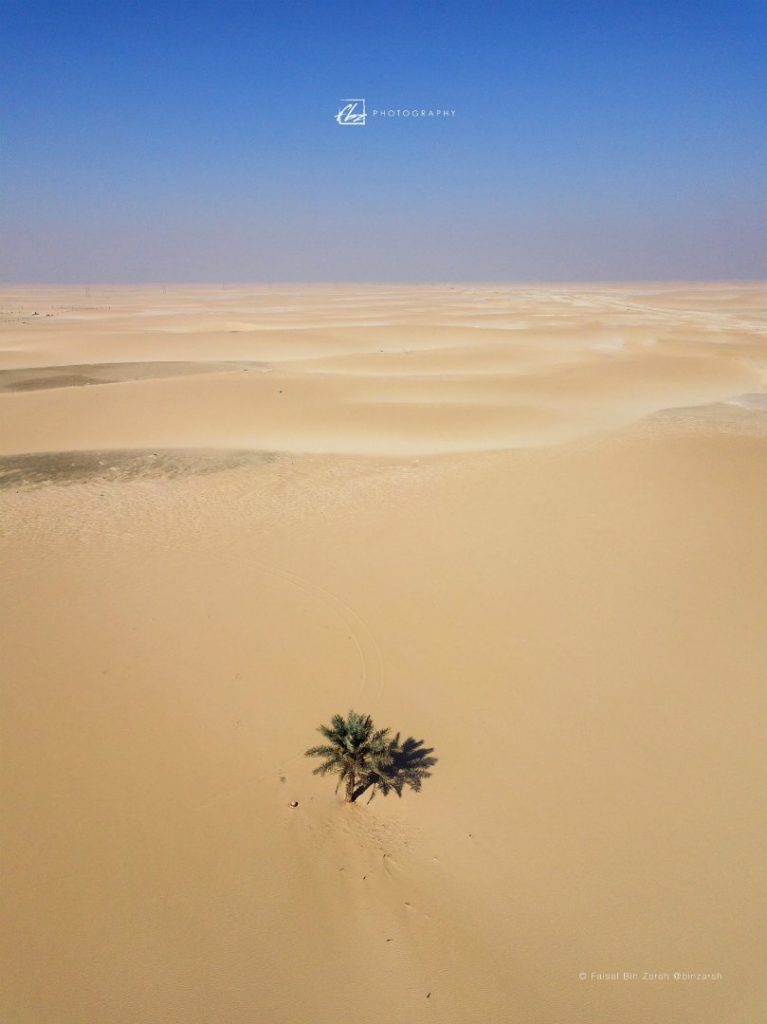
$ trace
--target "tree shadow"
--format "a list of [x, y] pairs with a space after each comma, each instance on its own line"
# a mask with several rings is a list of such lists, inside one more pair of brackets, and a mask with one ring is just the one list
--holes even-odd
[[400, 799], [405, 788], [410, 788], [416, 792], [420, 791], [424, 780], [430, 777], [432, 773], [430, 769], [437, 763], [438, 759], [432, 756], [434, 749], [425, 747], [423, 740], [417, 740], [411, 736], [402, 742], [399, 732], [391, 742], [389, 749], [391, 761], [387, 767], [371, 774], [354, 793], [354, 800], [369, 790], [368, 803], [379, 791], [384, 797], [394, 791]]

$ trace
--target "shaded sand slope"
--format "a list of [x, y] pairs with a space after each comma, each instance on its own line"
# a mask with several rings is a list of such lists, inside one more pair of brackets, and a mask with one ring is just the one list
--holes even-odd
[[[764, 445], [754, 316], [749, 288], [528, 291], [512, 299], [489, 289], [288, 291], [268, 301], [321, 325], [350, 309], [358, 319], [517, 321], [539, 315], [552, 335], [561, 317], [587, 316], [560, 365], [549, 354], [518, 369], [504, 351], [514, 403], [527, 406], [524, 432], [548, 415], [555, 426], [526, 446], [510, 426], [505, 380], [476, 373], [467, 354], [464, 400], [437, 374], [433, 394], [399, 365], [396, 401], [383, 401], [385, 378], [351, 372], [369, 357], [349, 351], [330, 375], [305, 358], [242, 383], [239, 370], [0, 394], [5, 450], [2, 531], [4, 904], [6, 915], [4, 1018], [16, 1024], [272, 1022], [337, 1021], [341, 1005], [362, 1022], [594, 1024], [751, 1024], [761, 1006], [763, 847], [754, 824], [765, 808], [754, 779], [763, 771]], [[425, 742], [439, 760], [421, 790], [344, 807], [302, 757], [316, 724], [351, 705]], [[633, 343], [611, 362], [591, 349], [617, 303], [619, 316], [657, 317], [648, 334], [670, 335], [667, 375], [651, 347]], [[35, 334], [37, 367], [81, 366], [100, 344], [105, 362], [131, 362], [122, 340], [112, 346], [96, 313], [66, 351]], [[217, 292], [189, 289], [166, 295], [168, 321], [217, 316]], [[718, 981], [598, 982], [578, 977], [592, 972], [717, 972]], [[161, 294], [120, 294], [120, 337]], [[279, 374], [300, 392], [291, 415], [259, 388]], [[243, 323], [268, 318], [260, 303], [242, 294], [226, 300]], [[442, 416], [439, 427], [402, 416], [416, 396]], [[713, 344], [690, 336], [715, 313], [730, 324]], [[275, 447], [225, 445], [247, 427]], [[251, 352], [220, 351], [215, 358], [266, 361], [255, 337]], [[505, 347], [520, 329], [499, 327]]]

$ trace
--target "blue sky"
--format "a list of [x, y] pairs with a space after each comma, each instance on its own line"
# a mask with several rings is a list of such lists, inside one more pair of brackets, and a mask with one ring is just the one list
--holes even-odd
[[[0, 279], [7, 281], [474, 281], [728, 279], [764, 276], [764, 146], [767, 10], [761, 0], [506, 2], [257, 2], [5, 2], [2, 7], [4, 101], [0, 115]], [[371, 108], [455, 109], [454, 119], [369, 119], [365, 127], [340, 126], [333, 120], [341, 98], [361, 96]]]

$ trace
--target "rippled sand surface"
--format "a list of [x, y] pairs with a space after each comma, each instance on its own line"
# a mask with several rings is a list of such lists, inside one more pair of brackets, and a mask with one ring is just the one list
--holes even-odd
[[[344, 287], [3, 288], [0, 292], [0, 502], [2, 507], [3, 751], [4, 1018], [13, 1024], [331, 1022], [350, 1005], [357, 1021], [572, 1024], [752, 1024], [761, 1006], [763, 844], [760, 837], [764, 668], [764, 376], [762, 288], [728, 285]], [[423, 742], [438, 760], [422, 789], [345, 807], [302, 756], [318, 723], [351, 706]]]

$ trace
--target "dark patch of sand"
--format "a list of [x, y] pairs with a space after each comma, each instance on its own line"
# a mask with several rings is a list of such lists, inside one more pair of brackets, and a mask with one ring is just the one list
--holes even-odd
[[108, 384], [182, 376], [230, 372], [264, 372], [271, 368], [268, 363], [253, 361], [145, 361], [141, 362], [116, 362], [8, 369], [0, 370], [0, 393]]
[[767, 430], [767, 423], [763, 409], [763, 396], [749, 394], [727, 401], [709, 403], [686, 407], [674, 407], [660, 410], [645, 418], [644, 423], [674, 431], [694, 432], [715, 430], [718, 434], [731, 434], [755, 436], [763, 436]]
[[272, 462], [278, 457], [278, 453], [258, 450], [212, 449], [140, 449], [136, 450], [100, 450], [32, 453], [0, 457], [0, 489], [37, 487], [49, 484], [76, 484], [96, 481], [121, 482], [142, 478], [162, 478], [169, 479], [214, 473], [246, 466], [259, 466]]

